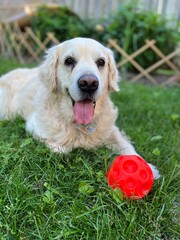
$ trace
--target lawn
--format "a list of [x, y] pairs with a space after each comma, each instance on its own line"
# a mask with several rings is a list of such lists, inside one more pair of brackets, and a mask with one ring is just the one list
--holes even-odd
[[[5, 240], [15, 239], [30, 240], [40, 239], [47, 240], [65, 239], [128, 240], [175, 240], [180, 238], [178, 208], [178, 189], [180, 185], [178, 169], [180, 154], [180, 89], [174, 87], [164, 88], [121, 82], [121, 92], [112, 95], [112, 99], [118, 107], [120, 112], [117, 125], [130, 136], [139, 154], [150, 162], [157, 166], [161, 174], [161, 178], [154, 183], [152, 190], [144, 199], [136, 201], [122, 200], [118, 191], [113, 191], [107, 186], [105, 175], [109, 165], [115, 156], [108, 150], [104, 148], [94, 151], [86, 151], [82, 149], [78, 149], [66, 155], [59, 155], [52, 152], [43, 144], [35, 140], [25, 132], [23, 120], [19, 118], [14, 121], [0, 121], [0, 239]], [[19, 65], [1, 59], [0, 75]]]

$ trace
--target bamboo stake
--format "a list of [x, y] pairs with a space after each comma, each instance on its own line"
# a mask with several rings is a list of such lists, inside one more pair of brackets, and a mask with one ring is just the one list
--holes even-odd
[[9, 37], [9, 43], [10, 43], [9, 47], [11, 50], [12, 58], [15, 59], [16, 59], [16, 54], [14, 53], [15, 47], [14, 38], [14, 34], [11, 28], [11, 26], [12, 25], [8, 24], [6, 26], [7, 33]]
[[23, 44], [28, 51], [31, 55], [34, 60], [38, 62], [40, 62], [40, 60], [38, 56], [34, 51], [30, 44], [28, 42], [23, 35], [22, 33], [21, 35], [17, 36], [22, 44]]
[[2, 25], [0, 25], [0, 37], [1, 35], [0, 39], [1, 47], [1, 51], [0, 51], [2, 54], [2, 55], [6, 57], [7, 55], [5, 49], [5, 42], [4, 33]]
[[7, 37], [9, 37], [8, 34], [7, 25], [8, 24], [4, 25], [3, 30], [4, 45], [6, 52], [6, 56], [8, 56], [8, 58], [13, 59], [13, 52], [12, 52], [10, 39]]
[[14, 49], [14, 55], [13, 53], [15, 60], [16, 58], [22, 63], [24, 62], [21, 54], [20, 51], [18, 42], [16, 40], [16, 33], [14, 28], [12, 27], [15, 27], [15, 24], [11, 25], [10, 24], [6, 25], [8, 26], [8, 31], [10, 38], [12, 46], [12, 52]]
[[54, 36], [54, 33], [50, 32], [48, 32], [47, 35], [49, 38], [51, 40], [57, 45], [60, 43], [58, 39]]
[[17, 37], [19, 34], [20, 29], [18, 28], [18, 24], [16, 21], [14, 24], [14, 33], [16, 44], [16, 46], [17, 54], [21, 63], [25, 63], [25, 62], [22, 55], [21, 50], [21, 45], [18, 43], [17, 38]]
[[46, 48], [43, 43], [39, 40], [32, 30], [31, 28], [27, 27], [25, 29], [26, 31], [37, 44], [42, 51], [45, 51], [46, 49]]

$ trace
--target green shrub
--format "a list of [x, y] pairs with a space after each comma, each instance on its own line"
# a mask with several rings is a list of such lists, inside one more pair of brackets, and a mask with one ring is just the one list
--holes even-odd
[[91, 37], [94, 35], [95, 31], [94, 26], [93, 28], [93, 23], [87, 20], [82, 21], [80, 17], [66, 7], [51, 7], [41, 6], [38, 10], [36, 16], [33, 17], [32, 21], [32, 25], [31, 25], [37, 36], [43, 41], [46, 37], [46, 33], [49, 32], [54, 32], [56, 37], [57, 38], [61, 41], [76, 37]]
[[[106, 26], [103, 39], [105, 43], [110, 38], [118, 40], [118, 44], [126, 51], [130, 54], [138, 49], [145, 44], [146, 39], [156, 39], [156, 45], [165, 55], [169, 53], [174, 50], [180, 40], [180, 35], [177, 30], [175, 26], [167, 26], [169, 22], [156, 13], [144, 10], [138, 11], [136, 7], [137, 5], [136, 1], [129, 4], [124, 5], [120, 5], [119, 10], [111, 15], [106, 22]], [[160, 58], [150, 50], [146, 50], [145, 52], [136, 58], [137, 62], [143, 67], [145, 68], [151, 65], [156, 62]], [[120, 57], [118, 54], [118, 60]]]
[[[180, 40], [180, 35], [177, 30], [178, 26], [171, 25], [171, 27], [167, 24], [169, 22], [156, 13], [144, 10], [138, 11], [137, 8], [137, 1], [133, 1], [131, 4], [120, 5], [118, 11], [113, 13], [108, 19], [97, 19], [99, 20], [82, 19], [72, 11], [65, 7], [51, 7], [41, 6], [38, 10], [36, 15], [32, 20], [32, 27], [38, 37], [43, 41], [46, 37], [46, 32], [54, 32], [56, 37], [61, 41], [76, 37], [88, 37], [93, 38], [107, 45], [109, 38], [117, 39], [119, 45], [129, 54], [131, 54], [145, 44], [146, 39], [150, 40], [155, 39], [156, 41], [156, 46], [166, 55], [174, 50]], [[160, 59], [150, 48], [135, 59], [145, 69]], [[127, 64], [126, 67], [130, 70], [135, 70], [131, 64]], [[121, 60], [121, 55], [116, 53], [116, 60]]]

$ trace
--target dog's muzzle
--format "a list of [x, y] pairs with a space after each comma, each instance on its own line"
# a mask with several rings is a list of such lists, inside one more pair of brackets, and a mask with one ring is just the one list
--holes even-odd
[[[69, 94], [72, 100], [74, 118], [73, 122], [77, 125], [82, 125], [89, 128], [89, 127], [92, 128], [94, 114], [95, 110], [96, 100], [98, 95], [99, 81], [97, 77], [95, 75], [91, 74], [84, 74], [79, 78], [77, 82], [78, 92], [79, 99], [73, 99], [69, 92]], [[90, 129], [90, 132], [92, 132], [92, 129]]]
[[89, 74], [84, 74], [86, 75], [82, 75], [79, 79], [78, 82], [78, 86], [81, 92], [82, 98], [85, 100], [93, 100], [99, 85], [99, 83], [98, 79], [95, 75]]

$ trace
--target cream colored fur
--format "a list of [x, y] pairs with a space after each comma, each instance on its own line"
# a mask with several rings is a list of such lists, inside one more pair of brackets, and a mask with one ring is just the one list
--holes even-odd
[[[95, 148], [104, 145], [118, 152], [118, 154], [127, 154], [125, 155], [137, 154], [134, 148], [129, 141], [125, 134], [121, 133], [115, 125], [117, 114], [117, 109], [113, 104], [109, 97], [109, 91], [118, 91], [118, 72], [116, 68], [112, 52], [93, 39], [77, 38], [63, 43], [50, 49], [48, 52], [45, 60], [40, 67], [32, 69], [17, 69], [5, 75], [0, 78], [0, 119], [9, 119], [19, 115], [25, 119], [26, 123], [26, 129], [35, 137], [46, 143], [51, 149], [57, 152], [64, 153], [68, 152], [75, 148], [81, 147], [87, 149]], [[96, 128], [95, 132], [91, 134], [82, 132], [74, 123], [73, 108], [71, 96], [74, 100], [78, 101], [80, 97], [77, 81], [82, 75], [88, 73], [92, 73], [99, 79], [99, 85], [96, 97], [96, 104], [93, 122]], [[69, 56], [73, 56], [77, 61], [75, 66], [72, 70], [64, 64], [65, 59]], [[105, 66], [99, 70], [95, 61], [100, 57], [105, 60]], [[155, 178], [158, 178], [158, 171], [152, 166]]]

